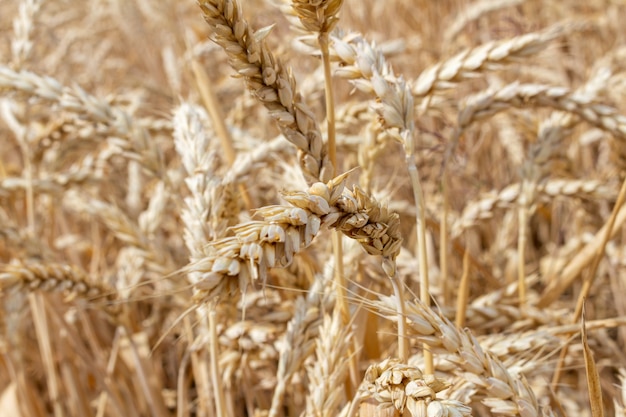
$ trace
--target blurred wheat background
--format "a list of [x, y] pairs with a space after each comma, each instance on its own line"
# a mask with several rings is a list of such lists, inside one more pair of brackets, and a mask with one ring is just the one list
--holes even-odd
[[626, 253], [624, 232], [626, 185], [626, 5], [620, 1], [424, 0], [163, 0], [1, 0], [0, 9], [0, 416], [25, 416], [274, 416], [626, 416]]

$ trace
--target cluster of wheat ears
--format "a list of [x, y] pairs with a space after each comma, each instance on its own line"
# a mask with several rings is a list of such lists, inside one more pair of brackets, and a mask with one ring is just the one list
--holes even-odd
[[626, 205], [626, 60], [625, 5], [620, 1], [460, 0], [187, 0], [2, 0], [0, 10], [0, 416], [50, 416], [207, 416], [227, 417], [336, 416], [626, 416]]

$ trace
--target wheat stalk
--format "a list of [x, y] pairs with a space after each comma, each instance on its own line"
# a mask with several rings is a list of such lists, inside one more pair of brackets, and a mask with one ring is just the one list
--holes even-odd
[[616, 412], [616, 417], [622, 417], [626, 416], [626, 370], [622, 368], [619, 371], [619, 377], [621, 389], [621, 396], [620, 400], [614, 399], [614, 404]]
[[224, 235], [225, 229], [229, 226], [228, 222], [222, 222], [218, 225], [214, 222], [208, 221], [212, 216], [222, 219], [220, 207], [224, 204], [224, 199], [219, 197], [227, 187], [220, 187], [220, 179], [214, 178], [212, 174], [216, 171], [219, 159], [215, 151], [210, 151], [210, 136], [205, 133], [199, 110], [184, 102], [174, 113], [174, 129], [175, 146], [187, 174], [185, 182], [192, 196], [185, 198], [185, 207], [182, 211], [181, 216], [185, 226], [185, 241], [192, 260], [199, 259], [203, 254], [203, 248], [208, 242]]
[[[302, 0], [293, 0], [292, 5], [294, 13], [298, 18], [304, 29], [317, 35], [324, 74], [324, 90], [327, 126], [327, 146], [330, 163], [334, 168], [338, 167], [337, 156], [334, 90], [332, 84], [331, 66], [329, 48], [329, 33], [337, 23], [338, 19], [337, 15], [343, 4], [343, 0], [324, 0], [320, 1]], [[344, 326], [350, 322], [350, 313], [345, 294], [346, 282], [343, 261], [343, 245], [341, 234], [337, 231], [333, 231], [332, 239], [333, 245], [333, 252], [335, 259], [335, 287], [337, 294], [337, 304], [342, 316]], [[358, 364], [354, 355], [350, 354], [350, 372], [352, 383], [356, 385]], [[332, 172], [333, 177], [336, 172]]]

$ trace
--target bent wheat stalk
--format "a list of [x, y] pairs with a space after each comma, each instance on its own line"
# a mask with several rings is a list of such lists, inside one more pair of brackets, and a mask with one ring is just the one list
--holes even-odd
[[[426, 304], [430, 303], [428, 264], [426, 254], [425, 209], [424, 194], [415, 160], [415, 133], [413, 116], [414, 112], [413, 98], [410, 87], [402, 77], [396, 78], [391, 67], [386, 61], [381, 52], [376, 49], [375, 45], [369, 43], [359, 36], [352, 35], [343, 40], [336, 39], [335, 51], [349, 65], [339, 70], [344, 77], [351, 78], [356, 87], [366, 92], [373, 93], [377, 98], [375, 109], [392, 137], [403, 145], [405, 152], [405, 159], [411, 182], [416, 208], [416, 231], [417, 241], [416, 256], [419, 260], [420, 282], [420, 297]], [[399, 356], [403, 361], [407, 359], [408, 348], [404, 335], [404, 318], [403, 303], [399, 302], [398, 308], [399, 320]], [[425, 373], [430, 374], [434, 373], [432, 358], [426, 345], [424, 351], [426, 358]], [[395, 276], [390, 275], [394, 291], [401, 301], [402, 297], [402, 287]]]

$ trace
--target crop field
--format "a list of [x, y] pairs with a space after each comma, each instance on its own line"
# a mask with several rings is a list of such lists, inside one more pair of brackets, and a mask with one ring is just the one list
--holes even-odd
[[626, 3], [621, 1], [451, 0], [0, 0], [0, 417], [460, 417], [469, 416], [626, 417]]

